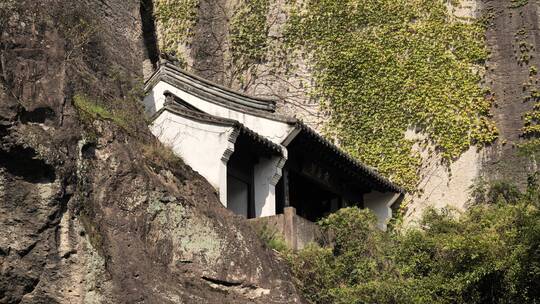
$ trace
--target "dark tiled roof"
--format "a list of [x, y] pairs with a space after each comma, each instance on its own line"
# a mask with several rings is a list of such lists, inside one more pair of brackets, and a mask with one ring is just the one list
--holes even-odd
[[384, 190], [402, 193], [405, 193], [405, 190], [390, 181], [371, 168], [354, 159], [335, 145], [323, 137], [314, 130], [301, 121], [296, 121], [296, 126], [301, 132], [296, 136], [305, 136], [317, 143], [327, 151], [335, 155], [338, 160], [345, 164], [347, 168], [351, 168], [353, 172], [360, 176], [366, 177], [373, 183]]

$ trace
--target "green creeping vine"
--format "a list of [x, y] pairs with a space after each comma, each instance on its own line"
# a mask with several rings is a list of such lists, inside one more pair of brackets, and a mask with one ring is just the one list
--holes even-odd
[[[456, 158], [471, 146], [490, 143], [497, 138], [497, 131], [488, 114], [492, 103], [489, 91], [480, 87], [481, 76], [478, 68], [487, 58], [483, 26], [479, 23], [467, 23], [459, 21], [451, 16], [443, 0], [349, 0], [343, 1], [321, 0], [289, 0], [292, 12], [286, 30], [286, 45], [291, 49], [303, 49], [312, 66], [316, 85], [311, 93], [320, 100], [324, 110], [331, 114], [325, 131], [330, 138], [338, 138], [343, 148], [362, 161], [372, 166], [409, 190], [414, 189], [418, 181], [420, 156], [411, 149], [416, 144], [426, 147], [431, 143], [447, 163]], [[405, 139], [405, 131], [413, 127], [428, 135], [428, 140], [416, 141]]]
[[154, 0], [154, 14], [158, 28], [161, 33], [159, 43], [160, 49], [164, 52], [181, 55], [181, 46], [187, 44], [192, 35], [192, 31], [197, 19], [197, 8], [200, 0]]
[[519, 65], [529, 64], [529, 62], [532, 58], [531, 51], [534, 51], [534, 46], [527, 42], [528, 36], [526, 30], [522, 27], [515, 35], [515, 42], [514, 51], [517, 45], [516, 57]]
[[526, 101], [533, 100], [535, 103], [532, 110], [524, 113], [523, 117], [524, 127], [521, 129], [524, 140], [518, 144], [519, 153], [525, 156], [533, 156], [537, 155], [540, 150], [540, 92], [536, 89], [530, 89], [531, 96], [526, 98]]
[[230, 35], [232, 59], [234, 64], [241, 69], [245, 69], [250, 65], [260, 63], [265, 60], [268, 47], [268, 36], [269, 26], [267, 23], [267, 16], [270, 4], [268, 0], [251, 0], [243, 2], [233, 16], [230, 27]]
[[527, 3], [528, 5], [528, 0], [511, 0], [510, 3], [509, 7], [512, 8], [518, 8], [526, 5]]
[[[524, 92], [529, 93], [523, 98], [523, 102], [535, 102], [532, 110], [524, 113], [522, 117], [524, 125], [521, 131], [521, 133], [523, 140], [517, 144], [518, 151], [522, 156], [531, 157], [536, 157], [540, 151], [540, 91], [538, 88], [539, 77], [538, 79], [538, 68], [535, 65], [529, 66], [529, 78], [527, 82], [523, 84], [522, 88]], [[519, 65], [529, 64], [529, 60], [533, 58], [533, 56], [529, 54], [529, 51], [535, 52], [534, 46], [528, 42], [528, 35], [525, 29], [521, 28], [515, 35], [515, 43], [519, 49], [520, 53], [520, 57], [516, 57]], [[528, 60], [523, 60], [524, 57]], [[514, 51], [516, 48], [514, 45]]]

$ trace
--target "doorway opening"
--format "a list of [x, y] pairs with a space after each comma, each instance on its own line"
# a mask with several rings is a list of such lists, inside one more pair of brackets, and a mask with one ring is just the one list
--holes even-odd
[[249, 142], [244, 137], [240, 136], [235, 145], [235, 150], [229, 159], [227, 165], [227, 208], [237, 214], [247, 218], [254, 218], [254, 169], [257, 159], [256, 155], [250, 148]]

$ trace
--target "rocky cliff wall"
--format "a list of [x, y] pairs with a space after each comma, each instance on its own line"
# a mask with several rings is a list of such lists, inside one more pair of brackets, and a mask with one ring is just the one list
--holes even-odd
[[175, 157], [149, 134], [139, 103], [144, 58], [150, 54], [143, 48], [143, 35], [139, 1], [71, 1], [43, 0], [39, 1], [1, 1], [0, 10], [0, 303], [295, 303], [301, 301], [282, 262], [262, 244], [246, 224], [221, 206], [214, 189], [201, 177]]
[[538, 81], [537, 68], [540, 64], [538, 53], [540, 46], [540, 38], [538, 30], [540, 25], [539, 16], [540, 3], [536, 1], [486, 1], [484, 3], [484, 12], [488, 23], [487, 40], [491, 52], [491, 56], [487, 63], [486, 84], [492, 88], [496, 103], [492, 110], [493, 117], [497, 124], [500, 134], [500, 138], [491, 148], [487, 149], [482, 161], [482, 175], [489, 179], [514, 181], [521, 186], [525, 186], [527, 175], [537, 171], [536, 160], [538, 149], [534, 144], [537, 133], [526, 131], [526, 127], [535, 125], [537, 119], [532, 117], [531, 122], [527, 122], [527, 117], [531, 115], [537, 107], [538, 95]]

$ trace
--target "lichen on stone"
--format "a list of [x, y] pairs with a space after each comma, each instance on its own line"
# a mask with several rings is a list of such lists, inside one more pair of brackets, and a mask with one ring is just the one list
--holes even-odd
[[166, 204], [158, 200], [152, 200], [148, 205], [147, 210], [154, 219], [152, 233], [156, 243], [160, 240], [171, 240], [173, 247], [173, 261], [200, 259], [212, 265], [219, 260], [223, 246], [221, 236], [208, 221], [203, 218], [198, 217], [190, 210], [175, 202], [171, 202]]

